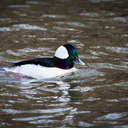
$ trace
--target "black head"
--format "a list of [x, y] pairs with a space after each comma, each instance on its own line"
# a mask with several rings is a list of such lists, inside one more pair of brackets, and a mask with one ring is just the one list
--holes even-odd
[[62, 46], [61, 46], [57, 49], [55, 53], [55, 57], [54, 57], [56, 61], [57, 67], [59, 67], [65, 69], [69, 69], [73, 67], [75, 63], [76, 64], [84, 65], [84, 63], [79, 59], [76, 48], [72, 45], [70, 44], [66, 44]]

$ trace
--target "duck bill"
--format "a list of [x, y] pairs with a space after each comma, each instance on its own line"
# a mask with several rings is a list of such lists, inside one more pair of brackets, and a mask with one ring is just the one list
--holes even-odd
[[79, 58], [75, 58], [77, 59], [74, 61], [75, 64], [84, 65], [86, 64], [81, 60]]

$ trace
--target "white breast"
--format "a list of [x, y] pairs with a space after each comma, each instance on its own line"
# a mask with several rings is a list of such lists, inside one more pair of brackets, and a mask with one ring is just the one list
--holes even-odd
[[69, 69], [67, 70], [57, 68], [53, 67], [55, 68], [51, 67], [49, 68], [38, 65], [31, 64], [27, 64], [27, 65], [18, 66], [9, 68], [8, 66], [8, 68], [4, 68], [5, 70], [11, 72], [18, 73], [31, 77], [38, 79], [44, 79], [53, 78], [58, 76], [62, 76], [66, 74], [68, 74], [72, 72], [75, 72], [76, 70], [76, 68]]

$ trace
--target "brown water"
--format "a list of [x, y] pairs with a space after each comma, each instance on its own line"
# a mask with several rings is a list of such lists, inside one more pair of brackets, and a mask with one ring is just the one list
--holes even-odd
[[46, 127], [57, 128], [82, 128], [86, 127], [91, 128], [127, 128], [128, 126], [128, 4], [127, 0], [50, 0], [1, 0], [0, 7], [0, 66], [9, 65], [14, 62], [16, 62], [30, 58], [33, 58], [53, 55], [56, 48], [62, 44], [69, 43], [73, 44], [78, 50], [80, 57], [84, 62], [88, 63], [89, 67], [78, 67], [79, 71], [59, 81], [41, 81], [25, 78], [21, 80], [10, 77], [12, 75], [7, 73], [6, 74], [0, 73], [0, 128], [48, 128]]

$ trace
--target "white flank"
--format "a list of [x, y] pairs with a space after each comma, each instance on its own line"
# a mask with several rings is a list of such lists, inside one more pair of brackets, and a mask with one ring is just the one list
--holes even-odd
[[68, 74], [76, 71], [76, 68], [69, 69], [67, 70], [57, 68], [53, 67], [55, 68], [49, 68], [38, 65], [31, 64], [27, 64], [27, 65], [18, 66], [9, 68], [10, 67], [4, 68], [4, 69], [9, 72], [19, 73], [24, 75], [27, 76], [38, 79], [47, 79], [56, 77], [66, 75], [64, 74]]
[[61, 59], [65, 59], [69, 57], [69, 55], [67, 49], [63, 46], [61, 46], [56, 50], [55, 55], [55, 56]]

